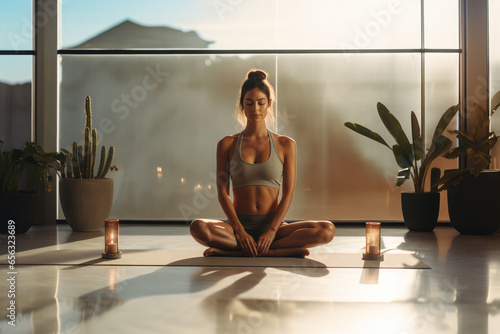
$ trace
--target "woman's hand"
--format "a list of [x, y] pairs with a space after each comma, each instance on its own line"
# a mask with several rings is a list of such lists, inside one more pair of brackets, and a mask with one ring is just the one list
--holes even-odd
[[235, 238], [238, 244], [243, 251], [248, 254], [254, 257], [258, 255], [257, 246], [256, 242], [255, 241], [252, 236], [251, 236], [242, 228], [240, 229], [234, 229], [234, 232]]
[[260, 236], [257, 242], [257, 246], [258, 256], [260, 256], [268, 252], [270, 246], [274, 240], [276, 234], [276, 230], [270, 228], [264, 233]]

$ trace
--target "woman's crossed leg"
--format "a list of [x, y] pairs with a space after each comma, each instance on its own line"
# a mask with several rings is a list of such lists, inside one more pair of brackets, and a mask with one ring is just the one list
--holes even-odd
[[[278, 228], [274, 241], [270, 244], [270, 250], [261, 256], [288, 256], [303, 257], [309, 255], [308, 248], [325, 244], [330, 242], [333, 238], [335, 234], [335, 226], [330, 221], [316, 220], [310, 220], [284, 224]], [[209, 248], [204, 252], [204, 256], [211, 256], [215, 255], [224, 256], [250, 256], [250, 254], [244, 252], [237, 243], [232, 226], [228, 223], [220, 220], [204, 219], [196, 219], [191, 223], [190, 228], [191, 234], [196, 241]]]

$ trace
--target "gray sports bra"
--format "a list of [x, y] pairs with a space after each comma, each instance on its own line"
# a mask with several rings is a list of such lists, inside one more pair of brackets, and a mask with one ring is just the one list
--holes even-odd
[[242, 130], [239, 136], [235, 149], [229, 162], [229, 171], [234, 189], [245, 186], [252, 186], [256, 185], [263, 186], [268, 186], [273, 188], [280, 189], [283, 172], [283, 164], [279, 158], [272, 133], [268, 129], [268, 135], [271, 148], [269, 157], [265, 162], [252, 164], [244, 161], [241, 155], [241, 147], [244, 135]]

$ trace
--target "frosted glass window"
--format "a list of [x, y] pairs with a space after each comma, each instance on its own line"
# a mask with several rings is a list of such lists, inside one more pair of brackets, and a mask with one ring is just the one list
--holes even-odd
[[343, 123], [348, 121], [361, 123], [382, 135], [391, 144], [393, 139], [388, 134], [379, 118], [376, 108], [377, 101], [384, 103], [399, 119], [408, 132], [410, 125], [410, 110], [420, 110], [420, 54], [355, 54], [346, 58], [342, 55], [279, 56], [278, 78], [280, 111], [278, 130], [296, 140], [298, 149], [298, 177], [294, 201], [287, 216], [296, 219], [329, 217], [329, 219], [348, 220], [378, 219], [383, 220], [401, 220], [400, 193], [401, 189], [412, 190], [409, 182], [403, 189], [395, 187], [398, 167], [390, 150], [345, 128]]
[[[115, 162], [121, 169], [112, 176], [115, 181], [115, 201], [112, 211], [123, 219], [191, 219], [201, 216], [219, 218], [224, 217], [217, 200], [214, 180], [216, 143], [222, 137], [236, 132], [233, 114], [237, 91], [243, 76], [250, 67], [266, 68], [278, 92], [278, 132], [296, 139], [299, 148], [298, 177], [295, 199], [286, 219], [296, 219], [330, 217], [334, 219], [349, 220], [365, 219], [400, 220], [400, 191], [413, 189], [410, 181], [401, 189], [395, 187], [395, 178], [398, 168], [389, 150], [343, 127], [345, 121], [359, 122], [380, 133], [388, 142], [392, 142], [376, 112], [376, 102], [383, 102], [400, 120], [409, 135], [410, 131], [410, 110], [420, 115], [420, 54], [354, 54], [350, 55], [292, 55], [239, 57], [235, 56], [63, 56], [61, 64], [60, 121], [60, 146], [69, 148], [73, 140], [81, 140], [84, 121], [83, 100], [86, 94], [92, 97], [94, 124], [98, 130], [100, 143], [117, 147]], [[426, 86], [427, 104], [426, 126], [428, 135], [444, 109], [458, 101], [458, 55], [429, 55], [426, 61], [428, 66]], [[439, 163], [441, 169], [454, 168], [455, 164], [444, 161]], [[356, 209], [363, 203], [363, 213]]]
[[420, 1], [416, 0], [366, 0], [344, 1], [318, 0], [314, 1], [298, 0], [264, 0], [242, 1], [200, 0], [168, 1], [150, 0], [141, 2], [130, 0], [110, 0], [106, 1], [88, 0], [62, 2], [61, 24], [62, 48], [166, 48], [261, 49], [303, 49], [316, 48], [325, 49], [418, 48], [420, 44]]
[[[398, 168], [393, 160], [391, 152], [351, 132], [342, 125], [346, 121], [360, 122], [379, 132], [389, 140], [376, 112], [376, 102], [381, 101], [394, 112], [409, 132], [410, 110], [420, 110], [420, 54], [348, 55], [292, 55], [240, 57], [188, 56], [137, 57], [133, 56], [63, 56], [61, 64], [60, 119], [60, 146], [68, 148], [74, 139], [81, 140], [84, 121], [83, 100], [86, 94], [92, 97], [94, 124], [98, 130], [101, 144], [116, 146], [116, 163], [121, 169], [113, 176], [116, 190], [113, 211], [123, 219], [191, 219], [199, 216], [223, 218], [217, 199], [214, 180], [216, 143], [222, 137], [236, 132], [232, 115], [241, 78], [250, 67], [266, 68], [278, 90], [278, 132], [292, 137], [297, 141], [299, 149], [299, 171], [295, 200], [286, 219], [331, 217], [337, 219], [400, 219], [399, 190], [394, 185]], [[355, 209], [364, 201], [363, 206], [366, 215]]]
[[[500, 31], [500, 21], [497, 19], [500, 12], [500, 0], [490, 0], [489, 5], [490, 16], [489, 23], [489, 52], [490, 84], [490, 92], [492, 97], [498, 92], [500, 91], [500, 45], [499, 41]], [[497, 144], [492, 152], [492, 168], [500, 169], [500, 143]], [[493, 116], [491, 120], [491, 129], [500, 135], [500, 109], [497, 109], [497, 112]]]
[[4, 55], [0, 57], [0, 142], [3, 142], [4, 148], [14, 147], [19, 148], [23, 147], [24, 143], [31, 139], [31, 102], [32, 92], [31, 88], [32, 82], [32, 66], [33, 56]]
[[425, 48], [450, 48], [455, 49], [459, 48], [459, 0], [424, 0], [425, 40]]
[[33, 50], [32, 29], [32, 0], [19, 0], [17, 1], [2, 1], [0, 4], [0, 50]]
[[[433, 133], [438, 122], [444, 112], [450, 107], [459, 103], [459, 54], [426, 54], [425, 65], [426, 63], [426, 72], [425, 94], [426, 100], [425, 129], [426, 133], [425, 140], [427, 149], [430, 147]], [[442, 175], [445, 170], [458, 168], [458, 159], [450, 160], [443, 158], [437, 158], [431, 167], [437, 167], [441, 169]], [[440, 209], [440, 215], [438, 219], [443, 220], [448, 220], [447, 197], [447, 191], [441, 192]], [[450, 125], [449, 129], [458, 129], [458, 112], [457, 115]], [[429, 191], [430, 175], [428, 175], [426, 191]], [[454, 141], [454, 136], [445, 133], [448, 137]]]
[[99, 145], [115, 145], [116, 151], [114, 162], [120, 170], [112, 175], [115, 183], [115, 194], [112, 214], [123, 219], [193, 219], [200, 216], [220, 218], [224, 216], [217, 199], [214, 175], [216, 163], [215, 156], [217, 143], [222, 137], [237, 133], [233, 116], [239, 87], [246, 72], [252, 67], [265, 68], [270, 74], [272, 81], [275, 77], [275, 56], [255, 56], [242, 59], [237, 56], [162, 56], [158, 57], [140, 56], [62, 56], [61, 67], [59, 129], [59, 147], [69, 148], [74, 140], [82, 141], [85, 116], [83, 110], [84, 97], [88, 94], [92, 99], [93, 124], [98, 131]]

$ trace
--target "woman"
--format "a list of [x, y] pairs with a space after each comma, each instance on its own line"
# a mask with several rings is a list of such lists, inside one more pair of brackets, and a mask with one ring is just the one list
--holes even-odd
[[[249, 71], [241, 88], [237, 112], [238, 120], [246, 126], [241, 133], [223, 138], [217, 145], [217, 186], [219, 203], [229, 220], [225, 221], [206, 219], [195, 219], [190, 226], [190, 233], [196, 241], [209, 248], [204, 252], [204, 256], [218, 255], [229, 256], [296, 256], [303, 257], [309, 254], [308, 248], [330, 242], [334, 238], [335, 228], [330, 221], [304, 221], [287, 224], [283, 220], [293, 198], [296, 179], [296, 144], [292, 138], [278, 135], [268, 130], [266, 122], [272, 123], [274, 119], [272, 110], [275, 99], [274, 91], [267, 79], [267, 73], [260, 70]], [[230, 178], [233, 185], [233, 203], [230, 198], [229, 187]], [[279, 188], [282, 187], [282, 197], [279, 201]]]

